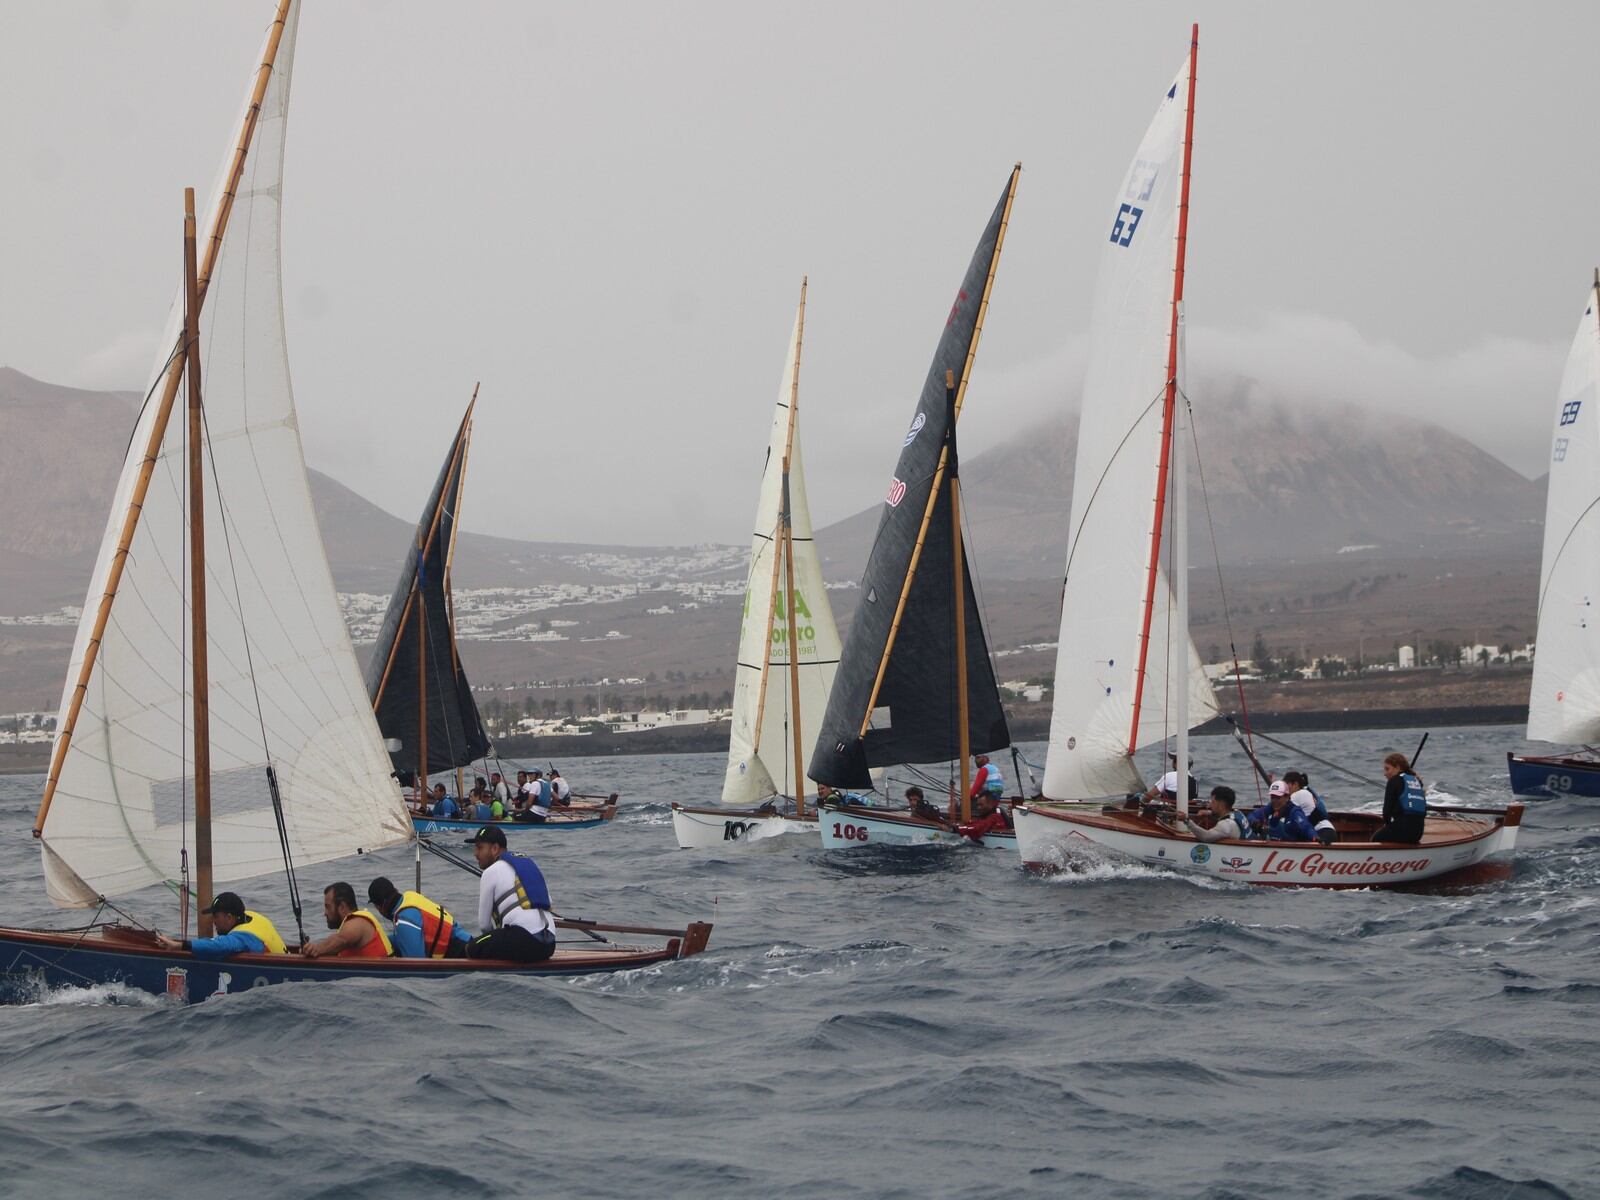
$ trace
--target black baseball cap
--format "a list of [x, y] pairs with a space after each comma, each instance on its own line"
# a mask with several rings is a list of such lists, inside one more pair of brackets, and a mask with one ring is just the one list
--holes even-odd
[[472, 844], [485, 843], [495, 845], [504, 848], [507, 844], [505, 836], [502, 830], [493, 826], [485, 826], [479, 828], [473, 837], [464, 844]]
[[243, 919], [246, 911], [241, 898], [234, 892], [223, 892], [216, 895], [211, 905], [201, 910], [202, 914], [209, 915], [221, 912], [231, 915], [238, 919]]

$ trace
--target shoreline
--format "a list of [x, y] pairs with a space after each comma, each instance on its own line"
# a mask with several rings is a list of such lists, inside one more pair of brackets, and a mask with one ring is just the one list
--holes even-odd
[[[1264, 732], [1333, 732], [1364, 729], [1439, 728], [1521, 724], [1527, 717], [1524, 704], [1400, 708], [1252, 711], [1249, 727]], [[582, 737], [509, 738], [495, 746], [497, 757], [520, 762], [587, 757], [713, 753], [726, 751], [730, 725], [725, 722], [690, 731], [679, 729]], [[49, 753], [18, 754], [0, 750], [0, 775], [44, 774], [49, 768]], [[1009, 721], [1014, 742], [1045, 740], [1049, 733], [1049, 714], [1028, 714]], [[1226, 736], [1231, 729], [1220, 717], [1194, 730], [1195, 736]]]

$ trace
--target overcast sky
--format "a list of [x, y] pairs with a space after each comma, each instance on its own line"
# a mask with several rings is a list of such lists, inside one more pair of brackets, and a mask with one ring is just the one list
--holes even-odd
[[[1594, 83], [1600, 4], [755, 4], [309, 3], [301, 20], [286, 165], [284, 271], [291, 361], [308, 459], [391, 511], [415, 518], [475, 380], [483, 380], [464, 518], [467, 528], [525, 538], [661, 544], [745, 539], [801, 275], [812, 278], [800, 399], [808, 481], [819, 525], [880, 498], [955, 288], [1014, 159], [1025, 166], [962, 426], [969, 454], [1076, 400], [1096, 264], [1113, 194], [1198, 19], [1201, 32], [1188, 294], [1192, 391], [1222, 371], [1257, 376], [1291, 396], [1343, 398], [1448, 424], [1531, 476], [1542, 472], [1552, 396], [1600, 250], [1600, 176]], [[226, 147], [273, 3], [0, 2], [0, 363], [57, 383], [140, 390], [178, 276], [181, 187], [208, 188]]]

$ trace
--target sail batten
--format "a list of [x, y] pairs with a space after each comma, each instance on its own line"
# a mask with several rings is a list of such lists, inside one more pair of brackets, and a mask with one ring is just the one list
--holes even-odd
[[[753, 532], [735, 676], [733, 715], [721, 803], [748, 807], [780, 794], [793, 795], [815, 787], [809, 778], [796, 785], [791, 750], [793, 729], [797, 726], [809, 737], [819, 727], [840, 657], [840, 642], [815, 545], [805, 482], [797, 407], [790, 406], [797, 386], [804, 303], [803, 297], [788, 344], [778, 398], [774, 407]], [[782, 537], [783, 465], [786, 449], [789, 457], [788, 487], [789, 537]], [[791, 618], [810, 636], [797, 637], [798, 663], [791, 676], [788, 629]], [[785, 540], [791, 545], [794, 579], [792, 603], [781, 559]], [[798, 708], [792, 699], [798, 686]]]
[[[286, 2], [273, 26], [241, 122], [244, 132], [225, 160], [210, 206], [206, 299], [201, 348], [206, 383], [203, 469], [214, 878], [220, 885], [283, 869], [283, 857], [265, 768], [276, 767], [288, 846], [299, 866], [408, 841], [411, 826], [393, 781], [339, 608], [306, 479], [284, 343], [279, 251], [282, 166], [298, 7]], [[191, 840], [192, 704], [185, 681], [189, 665], [183, 422], [166, 420], [171, 406], [152, 402], [140, 412], [91, 582], [63, 695], [51, 801], [41, 812], [42, 861], [48, 895], [59, 905], [86, 905], [178, 878], [182, 850]], [[161, 341], [152, 396], [169, 381], [179, 304]]]
[[[959, 416], [979, 340], [1021, 167], [1012, 171], [975, 250], [951, 308], [895, 468], [861, 584], [862, 599], [854, 616], [810, 764], [811, 777], [836, 787], [872, 787], [871, 767], [950, 760], [960, 753], [959, 705], [953, 649], [956, 606], [961, 605], [966, 630], [967, 734], [973, 753], [1000, 749], [1011, 741], [963, 548], [963, 595], [954, 596], [951, 477], [947, 471], [950, 423]], [[953, 405], [947, 395], [947, 373], [961, 379]]]
[[[1201, 725], [1218, 711], [1188, 629], [1172, 628], [1170, 646], [1154, 644], [1159, 632], [1172, 627], [1173, 588], [1156, 552], [1165, 501], [1169, 400], [1175, 401], [1176, 324], [1175, 275], [1179, 262], [1183, 157], [1191, 96], [1192, 58], [1186, 55], [1108, 208], [1091, 327], [1091, 354], [1083, 391], [1049, 748], [1043, 790], [1052, 799], [1078, 799], [1120, 794], [1143, 786], [1131, 752], [1171, 736], [1165, 700], [1174, 681], [1186, 687], [1189, 725]], [[1186, 663], [1185, 679], [1170, 679]]]
[[1531, 683], [1527, 735], [1529, 739], [1569, 744], [1600, 742], [1600, 285], [1598, 281], [1589, 293], [1561, 379], [1553, 414], [1533, 679]]

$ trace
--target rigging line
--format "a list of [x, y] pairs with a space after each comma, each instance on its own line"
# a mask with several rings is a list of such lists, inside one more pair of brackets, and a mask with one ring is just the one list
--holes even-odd
[[140, 405], [128, 438], [124, 453], [125, 460], [132, 450], [140, 422], [157, 387], [164, 382], [167, 373], [178, 356], [187, 350], [181, 329], [177, 335], [174, 349], [157, 373], [152, 383]]
[[1082, 530], [1087, 521], [1096, 499], [1112, 467], [1116, 462], [1127, 443], [1153, 408], [1165, 399], [1165, 384], [1162, 389], [1135, 418], [1108, 459], [1096, 484], [1090, 493], [1085, 508], [1084, 515], [1072, 537], [1067, 560], [1063, 573], [1063, 583], [1070, 575], [1071, 565]]
[[1283, 748], [1346, 776], [1365, 785], [1380, 788], [1386, 786], [1383, 782], [1374, 780], [1361, 775], [1335, 762], [1320, 757], [1292, 744], [1263, 732], [1257, 731], [1254, 736]]
[[[1222, 608], [1234, 670], [1234, 675], [1246, 740], [1247, 752], [1254, 758], [1253, 732], [1250, 724], [1247, 704], [1240, 675], [1238, 655], [1217, 540], [1201, 454], [1199, 450], [1197, 430], [1193, 417], [1193, 410], [1186, 392], [1180, 388], [1179, 397], [1185, 405], [1190, 417], [1188, 424], [1207, 522], [1208, 535], [1216, 568]], [[1258, 801], [1264, 802], [1259, 775], [1253, 772], [1252, 776], [1258, 795]]]
[[246, 665], [258, 718], [268, 787], [278, 833], [292, 909], [302, 943], [306, 941], [303, 920], [303, 907], [294, 866], [291, 845], [263, 713], [259, 689], [253, 664], [252, 639], [248, 629], [244, 606], [239, 589], [231, 538], [231, 512], [222, 493], [221, 480], [214, 457], [214, 445], [210, 436], [206, 408], [202, 405], [200, 411], [205, 447], [212, 471], [213, 492], [217, 500], [241, 633], [246, 655]]

